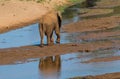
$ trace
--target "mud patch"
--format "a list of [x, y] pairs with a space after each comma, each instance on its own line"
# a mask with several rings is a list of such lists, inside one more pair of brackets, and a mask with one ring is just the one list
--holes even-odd
[[99, 31], [102, 30], [100, 31], [112, 28], [119, 26], [119, 21], [120, 17], [118, 16], [112, 16], [110, 17], [101, 18], [93, 19], [84, 20], [74, 23], [68, 24], [63, 27], [63, 30], [66, 32], [79, 32], [90, 31], [94, 31], [92, 30], [97, 31], [95, 30]]

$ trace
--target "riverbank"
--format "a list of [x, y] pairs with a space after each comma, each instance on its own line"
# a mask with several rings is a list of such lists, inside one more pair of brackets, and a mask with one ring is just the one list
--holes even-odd
[[[115, 47], [115, 44], [111, 42], [96, 42], [98, 43], [92, 42], [94, 43], [81, 44], [77, 44], [73, 43], [69, 44], [63, 44], [50, 46], [46, 46], [42, 48], [38, 46], [26, 46], [18, 47], [10, 48], [0, 49], [0, 56], [1, 60], [0, 61], [0, 65], [11, 64], [15, 64], [15, 62], [20, 61], [26, 61], [27, 59], [38, 58], [48, 56], [52, 56], [64, 54], [68, 53], [79, 52], [90, 52], [95, 51], [101, 49], [107, 49], [111, 48], [110, 49]], [[120, 42], [117, 43], [120, 44]], [[46, 50], [47, 48], [47, 52]]]
[[7, 31], [19, 28], [35, 23], [39, 22], [39, 18], [40, 19], [42, 15], [44, 15], [49, 11], [57, 7], [57, 6], [61, 6], [67, 4], [67, 0], [52, 0], [49, 2], [39, 2], [33, 1], [17, 0], [11, 0], [7, 1], [3, 0], [4, 1], [0, 1], [0, 33], [7, 32]]
[[85, 20], [87, 19], [74, 23], [72, 23], [65, 25], [62, 29], [64, 30], [62, 31], [69, 32], [80, 32], [91, 31], [95, 30], [93, 31], [104, 30], [105, 30], [116, 27], [120, 24], [120, 16], [113, 16], [109, 17], [105, 17], [99, 18], [89, 19]]
[[100, 75], [94, 76], [80, 77], [82, 78], [78, 77], [80, 78], [75, 77], [77, 78], [69, 78], [72, 79], [119, 79], [120, 77], [120, 73], [118, 72], [114, 73], [112, 73]]

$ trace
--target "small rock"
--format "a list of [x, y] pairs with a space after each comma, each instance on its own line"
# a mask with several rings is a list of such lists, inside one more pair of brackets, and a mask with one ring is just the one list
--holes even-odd
[[15, 16], [15, 14], [12, 15]]
[[90, 52], [90, 50], [86, 49], [85, 52]]
[[79, 46], [76, 44], [72, 44], [72, 46]]
[[78, 50], [78, 52], [83, 52], [83, 50]]

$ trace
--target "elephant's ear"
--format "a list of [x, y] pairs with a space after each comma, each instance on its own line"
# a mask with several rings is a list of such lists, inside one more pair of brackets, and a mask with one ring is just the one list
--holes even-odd
[[57, 12], [57, 16], [59, 27], [61, 27], [62, 21], [62, 16], [60, 12]]

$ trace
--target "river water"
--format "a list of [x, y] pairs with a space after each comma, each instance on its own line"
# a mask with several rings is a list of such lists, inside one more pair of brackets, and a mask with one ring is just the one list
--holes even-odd
[[[15, 30], [2, 34], [0, 34], [0, 48], [7, 48], [16, 47], [29, 45], [33, 45], [40, 44], [40, 37], [38, 28], [38, 24], [32, 24], [34, 25], [30, 25], [30, 26]], [[62, 37], [61, 42], [62, 43], [68, 43], [68, 40], [65, 40], [65, 38], [66, 34], [61, 33], [61, 39]], [[46, 36], [44, 39], [44, 43], [46, 44], [47, 40], [46, 41]], [[55, 34], [54, 37], [56, 38]]]
[[107, 57], [118, 55], [119, 55], [120, 51], [110, 50], [112, 51], [102, 51], [98, 53], [89, 53], [81, 52], [63, 55], [58, 56], [54, 56], [42, 58], [38, 58], [33, 62], [25, 63], [21, 64], [7, 65], [1, 65], [0, 68], [0, 79], [65, 79], [78, 76], [96, 75], [115, 72], [120, 72], [120, 60], [116, 61], [108, 62], [88, 63], [81, 63], [83, 62], [90, 59], [94, 58]]

